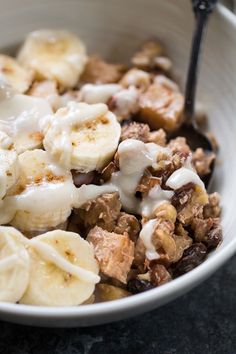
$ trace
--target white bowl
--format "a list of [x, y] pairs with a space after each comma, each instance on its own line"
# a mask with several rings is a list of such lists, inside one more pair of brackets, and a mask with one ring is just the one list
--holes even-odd
[[[224, 240], [220, 247], [210, 255], [206, 261], [194, 270], [183, 276], [165, 285], [150, 291], [124, 299], [106, 303], [76, 307], [52, 308], [20, 305], [5, 303], [0, 303], [0, 319], [31, 325], [61, 327], [86, 326], [110, 322], [139, 314], [161, 306], [188, 291], [208, 277], [236, 252], [236, 220], [235, 216], [236, 186], [235, 182], [236, 172], [235, 154], [236, 148], [236, 17], [223, 6], [219, 6], [211, 21], [205, 45], [198, 92], [199, 100], [205, 105], [210, 118], [210, 130], [214, 132], [220, 144], [219, 162], [216, 168], [214, 188], [222, 194]], [[42, 0], [37, 2], [30, 0], [21, 0], [20, 7], [17, 0], [0, 0], [0, 47], [4, 48], [13, 46], [21, 41], [28, 32], [40, 28], [67, 28], [79, 34], [87, 44], [90, 52], [98, 53], [109, 59], [127, 61], [141, 42], [152, 37], [158, 37], [166, 43], [170, 55], [174, 62], [176, 74], [184, 81], [188, 59], [193, 21], [189, 0], [168, 1], [158, 0], [121, 0], [117, 1], [97, 0]]]

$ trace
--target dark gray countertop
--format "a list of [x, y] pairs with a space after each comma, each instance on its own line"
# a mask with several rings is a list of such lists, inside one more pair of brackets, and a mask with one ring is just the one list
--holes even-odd
[[144, 315], [128, 320], [96, 327], [69, 329], [48, 329], [27, 327], [0, 322], [0, 353], [7, 354], [116, 354], [195, 354], [236, 354], [236, 255], [211, 278], [188, 294], [161, 308]]

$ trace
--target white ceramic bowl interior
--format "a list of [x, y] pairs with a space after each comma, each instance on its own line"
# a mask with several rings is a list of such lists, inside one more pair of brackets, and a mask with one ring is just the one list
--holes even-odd
[[[20, 323], [44, 326], [84, 326], [109, 322], [145, 312], [166, 303], [195, 286], [211, 274], [236, 251], [236, 220], [235, 215], [236, 187], [235, 181], [236, 175], [236, 161], [234, 156], [236, 148], [236, 18], [224, 6], [219, 6], [211, 21], [208, 32], [202, 61], [198, 95], [198, 99], [203, 103], [210, 118], [210, 129], [216, 136], [219, 142], [220, 150], [214, 182], [214, 188], [221, 193], [223, 210], [222, 220], [224, 232], [224, 239], [222, 244], [201, 266], [189, 273], [159, 288], [121, 300], [108, 303], [65, 308], [49, 308], [0, 303], [0, 318]], [[28, 32], [41, 28], [66, 28], [79, 34], [87, 45], [90, 53], [98, 53], [108, 59], [115, 61], [127, 61], [135, 50], [144, 40], [157, 37], [164, 42], [174, 63], [175, 72], [182, 83], [184, 82], [188, 59], [193, 21], [189, 0], [63, 0], [42, 0], [37, 2], [30, 0], [20, 0], [20, 7], [17, 0], [0, 1], [0, 48], [12, 48], [21, 41]]]

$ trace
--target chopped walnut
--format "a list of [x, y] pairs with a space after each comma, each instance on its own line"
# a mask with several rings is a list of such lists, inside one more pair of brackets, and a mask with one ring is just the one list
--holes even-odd
[[94, 247], [95, 256], [98, 261], [101, 272], [108, 276], [116, 279], [124, 283], [126, 283], [128, 273], [131, 267], [133, 261], [134, 255], [134, 244], [129, 238], [127, 234], [122, 235], [114, 233], [111, 233], [101, 228], [96, 226], [89, 233], [87, 239]]
[[211, 165], [212, 163], [215, 159], [215, 154], [212, 152], [206, 152], [201, 148], [199, 148], [193, 153], [192, 158], [192, 162], [198, 174], [201, 176], [205, 175], [211, 172]]
[[127, 88], [130, 86], [135, 86], [138, 90], [142, 91], [146, 91], [146, 90], [149, 86], [151, 83], [151, 78], [150, 74], [142, 70], [136, 69], [137, 68], [132, 68], [124, 75], [119, 83], [126, 88]]
[[91, 56], [93, 57], [90, 57], [87, 63], [84, 71], [80, 79], [81, 82], [86, 83], [103, 84], [110, 83], [114, 83], [118, 82], [121, 78], [125, 69], [124, 65], [107, 63], [100, 58], [96, 56]]
[[108, 231], [113, 231], [120, 213], [121, 204], [118, 193], [108, 193], [90, 201], [89, 201], [80, 208], [74, 211], [77, 215], [79, 222], [77, 223], [82, 223], [86, 231], [88, 231], [95, 226], [99, 226]]
[[204, 190], [200, 187], [196, 185], [195, 184], [194, 190], [191, 195], [190, 199], [184, 205], [178, 212], [178, 216], [177, 217], [180, 222], [184, 225], [189, 225], [193, 219], [193, 218], [198, 217], [202, 217], [203, 215], [203, 208], [208, 202], [208, 195], [205, 190]]
[[219, 193], [215, 192], [211, 194], [209, 194], [209, 203], [204, 206], [203, 215], [204, 213], [204, 218], [208, 218], [210, 217], [215, 218], [219, 217], [221, 212], [220, 201], [220, 197]]
[[182, 137], [178, 137], [169, 141], [168, 147], [171, 149], [172, 153], [180, 153], [181, 155], [186, 157], [189, 156], [189, 155], [191, 151], [189, 146], [187, 143], [186, 138]]
[[128, 234], [131, 240], [135, 242], [136, 242], [140, 231], [140, 224], [137, 218], [133, 215], [122, 212], [119, 217], [117, 221], [117, 224], [114, 230], [115, 233], [120, 234]]
[[157, 129], [159, 130], [153, 131], [149, 133], [148, 142], [152, 142], [164, 147], [165, 145], [166, 147], [166, 134], [164, 130], [162, 129]]
[[186, 235], [182, 236], [179, 236], [174, 234], [173, 237], [173, 238], [175, 242], [176, 248], [176, 252], [174, 257], [172, 260], [172, 262], [176, 262], [180, 260], [183, 254], [184, 250], [190, 247], [193, 242], [192, 238]]
[[108, 103], [109, 108], [117, 117], [118, 121], [122, 121], [128, 119], [133, 115], [137, 113], [139, 109], [138, 98], [139, 100], [139, 93], [137, 89], [133, 86], [130, 86], [129, 88], [121, 90], [112, 96]]
[[157, 129], [162, 128], [169, 132], [176, 130], [180, 125], [182, 121], [183, 104], [184, 102], [182, 94], [178, 92], [172, 90], [163, 85], [157, 84], [151, 84], [146, 92], [140, 94], [139, 104], [140, 106], [139, 119], [143, 122], [149, 124], [151, 129]]
[[121, 138], [120, 136], [121, 141], [128, 139], [133, 139], [140, 140], [146, 143], [147, 142], [148, 142], [150, 131], [149, 125], [140, 123], [132, 122], [133, 123], [123, 125], [121, 131]]
[[194, 231], [194, 236], [196, 241], [198, 242], [202, 242], [207, 245], [208, 248], [215, 248], [221, 242], [222, 238], [222, 231], [219, 218], [212, 218], [204, 219], [194, 218], [191, 224], [191, 226]]
[[111, 179], [112, 173], [116, 172], [117, 170], [118, 172], [118, 167], [115, 162], [112, 161], [102, 170], [101, 175], [101, 180], [103, 183], [109, 181]]
[[155, 41], [149, 41], [145, 43], [144, 44], [140, 50], [134, 55], [132, 59], [132, 63], [133, 65], [143, 69], [152, 69], [156, 67], [156, 59], [163, 54], [163, 47], [159, 42]]
[[172, 279], [170, 274], [167, 270], [164, 265], [158, 264], [154, 264], [150, 269], [150, 273], [151, 283], [155, 285], [155, 286], [159, 286], [164, 284], [168, 282]]

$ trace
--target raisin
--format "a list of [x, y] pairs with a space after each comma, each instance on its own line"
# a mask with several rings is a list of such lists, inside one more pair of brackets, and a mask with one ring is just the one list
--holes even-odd
[[154, 288], [155, 286], [150, 282], [146, 280], [137, 279], [136, 277], [136, 279], [132, 279], [128, 281], [127, 285], [127, 289], [130, 293], [135, 294], [141, 293]]
[[215, 227], [211, 229], [207, 235], [206, 243], [208, 248], [208, 249], [212, 249], [217, 247], [218, 245], [222, 240], [222, 229], [220, 225], [216, 225]]
[[171, 276], [170, 274], [164, 266], [160, 264], [155, 264], [151, 269], [150, 271], [151, 283], [157, 286], [164, 284], [170, 281], [171, 280]]
[[183, 252], [183, 257], [174, 265], [173, 269], [173, 273], [175, 277], [186, 273], [190, 271], [202, 263], [206, 257], [207, 251], [207, 250], [206, 246], [202, 243], [195, 243]]

